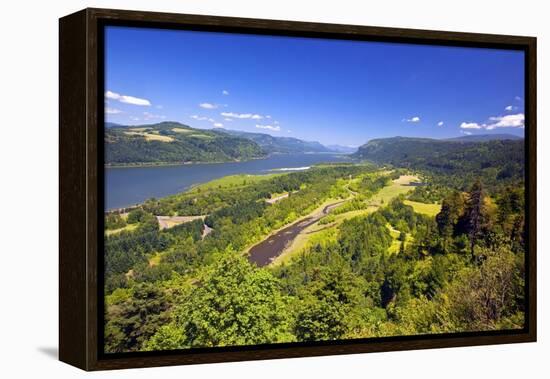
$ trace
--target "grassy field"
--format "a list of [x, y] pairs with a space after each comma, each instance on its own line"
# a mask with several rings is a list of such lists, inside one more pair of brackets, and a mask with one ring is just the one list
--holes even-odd
[[171, 130], [176, 133], [185, 134], [189, 137], [200, 138], [200, 139], [209, 140], [213, 139], [214, 137], [210, 135], [198, 132], [197, 130], [193, 130], [181, 128], [172, 128]]
[[152, 129], [148, 127], [141, 127], [139, 128], [130, 128], [129, 130], [136, 132], [143, 132], [149, 129]]
[[171, 129], [173, 132], [180, 133], [188, 133], [192, 132], [192, 130], [180, 128], [173, 128]]
[[315, 224], [305, 229], [303, 233], [300, 233], [289, 248], [285, 250], [282, 254], [275, 258], [271, 264], [271, 266], [276, 266], [287, 263], [307, 246], [313, 246], [317, 244], [325, 245], [325, 244], [336, 241], [337, 233], [338, 229], [330, 226], [326, 226], [323, 228], [309, 229], [313, 227], [318, 227], [318, 224]]
[[138, 224], [136, 223], [134, 224], [128, 224], [125, 226], [121, 228], [110, 230], [105, 230], [105, 235], [108, 236], [113, 235], [119, 233], [123, 231], [131, 231], [135, 230], [138, 226]]
[[415, 175], [401, 175], [399, 178], [394, 180], [393, 182], [394, 184], [403, 185], [408, 185], [412, 182], [418, 182], [421, 180]]
[[[396, 254], [400, 251], [401, 242], [399, 239], [401, 232], [388, 223], [386, 226], [390, 232], [391, 235], [393, 239], [392, 244], [388, 249], [388, 253], [391, 254]], [[410, 233], [406, 233], [405, 244], [406, 245], [410, 243], [413, 239]]]
[[428, 216], [435, 217], [441, 210], [441, 205], [439, 204], [429, 204], [418, 202], [407, 200], [405, 200], [404, 203], [405, 204], [413, 207], [414, 211], [417, 213], [423, 214]]
[[175, 140], [173, 138], [169, 136], [165, 136], [151, 133], [134, 131], [125, 131], [124, 134], [129, 135], [136, 135], [144, 137], [148, 141], [152, 141], [171, 142]]
[[157, 216], [158, 221], [160, 229], [168, 229], [181, 224], [201, 219], [203, 221], [206, 216], [204, 215], [200, 215], [196, 216]]
[[281, 174], [252, 175], [244, 174], [235, 175], [227, 176], [193, 187], [189, 192], [207, 191], [213, 189], [231, 188], [235, 188], [256, 183], [270, 179]]
[[192, 137], [206, 140], [210, 140], [214, 139], [214, 137], [204, 134], [190, 134], [187, 136]]
[[399, 178], [393, 181], [392, 184], [383, 188], [376, 194], [375, 194], [368, 203], [374, 206], [380, 206], [386, 204], [394, 198], [400, 195], [409, 193], [409, 192], [413, 191], [415, 187], [407, 185], [414, 181], [418, 181], [418, 177], [411, 175], [404, 175]]

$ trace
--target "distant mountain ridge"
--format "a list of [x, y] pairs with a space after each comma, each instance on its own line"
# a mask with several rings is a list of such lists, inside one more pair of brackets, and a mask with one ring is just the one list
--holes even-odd
[[332, 145], [326, 145], [327, 148], [332, 151], [340, 153], [349, 154], [355, 153], [358, 149], [358, 147], [347, 146], [334, 144], [330, 144]]
[[485, 134], [483, 135], [469, 135], [451, 138], [445, 139], [447, 141], [454, 141], [475, 142], [484, 142], [498, 140], [521, 140], [524, 138], [522, 137], [510, 134]]
[[294, 153], [328, 153], [334, 151], [316, 141], [306, 141], [292, 137], [277, 137], [263, 133], [248, 132], [233, 130], [224, 129], [226, 130], [220, 130], [219, 132], [248, 139], [256, 143], [267, 153], [281, 153], [285, 154]]
[[523, 138], [513, 136], [504, 134], [506, 135], [491, 135], [469, 136], [446, 139], [437, 139], [418, 137], [401, 137], [401, 136], [386, 138], [373, 139], [358, 148], [357, 152], [353, 154], [353, 157], [387, 163], [399, 160], [407, 159], [413, 157], [423, 157], [431, 155], [435, 158], [441, 155], [470, 148], [477, 145], [495, 146], [510, 145], [523, 145]]
[[109, 128], [124, 127], [123, 125], [112, 122], [106, 122], [104, 123], [105, 127], [105, 128]]
[[[381, 164], [386, 164], [418, 170], [427, 170], [433, 173], [446, 174], [451, 173], [469, 176], [483, 172], [485, 177], [502, 178], [524, 178], [524, 166], [525, 149], [523, 139], [497, 139], [477, 141], [458, 139], [442, 140], [425, 138], [393, 137], [391, 138], [374, 139], [363, 145], [351, 156], [357, 159], [370, 161]], [[487, 172], [499, 166], [499, 171]]]

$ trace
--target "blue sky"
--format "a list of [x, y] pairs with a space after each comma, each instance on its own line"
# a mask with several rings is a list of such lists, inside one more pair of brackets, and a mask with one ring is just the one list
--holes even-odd
[[326, 144], [358, 146], [373, 138], [400, 136], [443, 138], [472, 134], [509, 133], [522, 136], [524, 131], [524, 52], [474, 48], [465, 48], [264, 36], [241, 35], [207, 32], [176, 31], [108, 26], [106, 33], [105, 107], [107, 121], [128, 125], [153, 123], [161, 121], [177, 121], [199, 129], [217, 127], [313, 140]]

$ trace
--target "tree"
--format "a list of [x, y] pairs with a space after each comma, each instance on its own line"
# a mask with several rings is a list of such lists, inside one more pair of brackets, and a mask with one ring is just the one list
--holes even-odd
[[111, 213], [106, 214], [105, 219], [105, 229], [118, 229], [123, 227], [126, 226], [126, 222], [120, 215], [120, 214], [111, 212]]
[[366, 282], [361, 278], [353, 274], [349, 267], [340, 257], [329, 257], [328, 265], [316, 266], [313, 270], [311, 280], [299, 295], [300, 301], [297, 307], [294, 332], [298, 341], [310, 341], [335, 340], [362, 330], [365, 326], [364, 321], [373, 306], [373, 301], [365, 296]]
[[483, 251], [487, 258], [479, 267], [471, 267], [463, 269], [459, 274], [457, 280], [452, 283], [447, 290], [447, 294], [452, 317], [458, 325], [465, 330], [489, 330], [497, 328], [499, 324], [505, 318], [513, 317], [518, 311], [522, 311], [521, 302], [515, 301], [522, 296], [524, 286], [522, 280], [518, 280], [517, 273], [521, 272], [522, 260], [516, 260], [511, 251], [505, 248], [494, 251]]
[[468, 234], [470, 245], [470, 251], [472, 260], [475, 260], [474, 249], [475, 244], [482, 230], [485, 207], [484, 198], [484, 191], [481, 183], [478, 179], [473, 185], [468, 195], [468, 199], [466, 205], [465, 217], [467, 234]]
[[129, 212], [127, 219], [127, 224], [132, 224], [137, 223], [142, 221], [146, 214], [146, 212], [142, 209], [140, 207]]
[[242, 256], [229, 249], [214, 259], [214, 263], [200, 275], [195, 286], [186, 298], [176, 307], [171, 325], [159, 331], [148, 344], [148, 349], [159, 345], [165, 336], [169, 336], [168, 344], [172, 348], [249, 345], [292, 341], [289, 324], [289, 315], [287, 311], [287, 299], [281, 295], [279, 281], [266, 270], [254, 267]]
[[168, 309], [168, 301], [163, 291], [153, 284], [147, 283], [136, 285], [132, 290], [126, 290], [118, 289], [106, 299], [105, 349], [109, 352], [117, 352], [136, 351], [140, 350], [143, 343], [156, 332], [157, 328], [168, 321], [166, 312]]
[[439, 233], [442, 239], [444, 251], [448, 251], [450, 242], [455, 233], [455, 228], [459, 220], [464, 215], [464, 198], [460, 192], [455, 191], [443, 200], [441, 210], [436, 216], [436, 220]]

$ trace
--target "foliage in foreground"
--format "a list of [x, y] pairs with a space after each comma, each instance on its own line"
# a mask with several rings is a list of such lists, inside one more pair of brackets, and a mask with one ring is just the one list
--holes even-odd
[[[522, 328], [524, 321], [524, 193], [521, 185], [485, 188], [481, 182], [473, 182], [466, 192], [449, 187], [441, 203], [441, 211], [434, 217], [418, 214], [399, 197], [372, 213], [348, 219], [338, 226], [336, 237], [311, 246], [285, 264], [272, 268], [259, 268], [249, 263], [242, 253], [244, 248], [270, 231], [305, 214], [325, 199], [350, 196], [346, 190], [333, 184], [369, 169], [351, 166], [316, 169], [310, 172], [285, 175], [238, 188], [182, 195], [147, 203], [135, 217], [140, 225], [134, 232], [122, 232], [107, 239], [111, 262], [107, 266], [111, 280], [106, 301], [106, 350], [112, 352], [326, 340], [369, 337]], [[209, 215], [206, 222], [216, 230], [203, 240], [201, 222], [186, 224], [161, 232], [150, 214], [155, 210], [192, 210], [208, 198]], [[268, 205], [263, 200], [282, 189], [299, 192], [276, 204]], [[375, 191], [383, 180], [360, 180], [357, 190]], [[151, 255], [161, 254], [160, 263], [150, 264]], [[390, 246], [399, 242], [399, 251], [390, 253]], [[393, 237], [389, 226], [400, 233]]]

